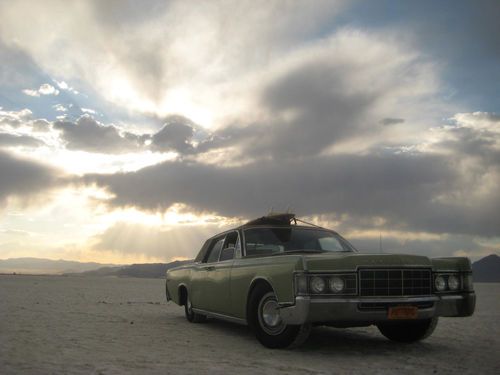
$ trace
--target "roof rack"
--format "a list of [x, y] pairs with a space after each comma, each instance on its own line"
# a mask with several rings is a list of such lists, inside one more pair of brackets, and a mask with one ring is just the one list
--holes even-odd
[[293, 213], [273, 213], [250, 221], [244, 224], [243, 226], [273, 225], [280, 226], [286, 226], [297, 225], [298, 222], [319, 228], [323, 227], [298, 219], [297, 219]]
[[246, 223], [245, 226], [254, 225], [281, 225], [288, 226], [292, 224], [292, 222], [296, 223], [295, 214], [291, 213], [275, 214], [274, 213], [266, 216], [263, 216], [257, 219], [252, 220]]

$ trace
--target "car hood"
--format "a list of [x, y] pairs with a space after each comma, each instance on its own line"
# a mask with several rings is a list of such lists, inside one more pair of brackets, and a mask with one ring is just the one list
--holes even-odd
[[396, 254], [373, 254], [351, 253], [322, 253], [318, 254], [303, 255], [304, 269], [310, 271], [354, 271], [359, 267], [379, 268], [390, 267], [413, 267], [417, 266], [426, 267], [432, 267], [431, 260], [425, 256]]

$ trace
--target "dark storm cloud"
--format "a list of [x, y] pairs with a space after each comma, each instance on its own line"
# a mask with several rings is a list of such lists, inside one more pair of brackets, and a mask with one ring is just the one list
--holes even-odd
[[[378, 98], [383, 96], [384, 92], [371, 89], [370, 94], [364, 91], [348, 90], [346, 76], [353, 73], [349, 68], [332, 65], [325, 61], [305, 62], [294, 68], [283, 73], [265, 86], [260, 94], [260, 106], [272, 115], [270, 120], [241, 126], [236, 124], [228, 126], [216, 132], [198, 145], [196, 152], [201, 153], [211, 149], [238, 146], [243, 155], [258, 158], [268, 157], [283, 158], [308, 157], [318, 155], [326, 148], [338, 142], [354, 136], [368, 135], [375, 130], [367, 115]], [[286, 113], [291, 113], [290, 118], [286, 118]]]
[[52, 128], [62, 131], [61, 137], [66, 143], [68, 149], [102, 153], [121, 153], [134, 151], [139, 148], [140, 137], [131, 134], [121, 135], [119, 129], [112, 125], [105, 126], [99, 123], [90, 116], [82, 116], [76, 122], [66, 121], [55, 121]]
[[471, 236], [463, 235], [448, 235], [441, 238], [427, 238], [424, 236], [418, 239], [414, 238], [405, 238], [404, 235], [398, 237], [390, 234], [382, 236], [381, 242], [378, 236], [371, 238], [353, 236], [349, 237], [349, 241], [359, 250], [363, 252], [379, 253], [381, 249], [383, 253], [396, 253], [417, 254], [431, 257], [440, 256], [460, 255], [461, 252], [467, 252], [468, 256], [476, 258], [495, 252], [494, 247], [482, 244], [475, 241]]
[[6, 133], [0, 133], [0, 147], [22, 146], [33, 147], [40, 147], [46, 144], [42, 141], [33, 137], [25, 135], [17, 135]]
[[[218, 131], [199, 143], [194, 152], [189, 146], [191, 131], [181, 126], [172, 131], [166, 126], [159, 134], [166, 133], [168, 142], [155, 142], [171, 148], [198, 153], [197, 157], [175, 162], [167, 162], [130, 173], [107, 176], [87, 176], [88, 181], [94, 181], [109, 188], [115, 197], [110, 203], [119, 206], [135, 206], [143, 209], [163, 211], [175, 203], [183, 203], [198, 211], [210, 211], [226, 216], [257, 216], [267, 212], [270, 207], [292, 207], [302, 215], [335, 213], [352, 217], [353, 227], [362, 227], [366, 218], [383, 217], [388, 227], [409, 231], [424, 231], [434, 233], [457, 233], [490, 236], [499, 235], [500, 210], [498, 193], [489, 189], [480, 196], [471, 196], [476, 187], [461, 162], [475, 157], [475, 153], [492, 156], [471, 163], [480, 177], [486, 169], [495, 168], [494, 135], [489, 140], [487, 130], [461, 125], [447, 131], [433, 152], [383, 152], [383, 141], [379, 138], [376, 147], [365, 151], [363, 155], [349, 154], [323, 155], [327, 148], [341, 141], [377, 137], [380, 128], [373, 116], [379, 102], [391, 87], [402, 88], [392, 81], [366, 90], [349, 86], [354, 71], [350, 67], [331, 65], [326, 57], [312, 62], [302, 61], [292, 69], [286, 70], [262, 89], [260, 103], [263, 110], [269, 114], [268, 119], [259, 123], [229, 126]], [[236, 150], [232, 162], [246, 161], [236, 166], [216, 166], [202, 163], [203, 155], [198, 154], [213, 149], [232, 150]], [[442, 155], [444, 149], [450, 150], [451, 155]], [[388, 122], [394, 123], [400, 119], [388, 118]]]
[[164, 151], [176, 151], [182, 154], [192, 152], [193, 150], [192, 139], [195, 132], [194, 127], [196, 126], [189, 120], [181, 116], [171, 116], [165, 123], [161, 130], [151, 136], [151, 147], [153, 150]]
[[404, 121], [406, 120], [399, 118], [385, 118], [380, 121], [380, 123], [383, 125], [387, 126], [394, 125], [398, 124], [406, 122]]
[[10, 196], [21, 196], [23, 197], [35, 195], [48, 189], [56, 186], [60, 183], [59, 174], [54, 170], [39, 163], [24, 159], [17, 158], [5, 152], [0, 151], [0, 204]]
[[31, 127], [32, 127], [34, 131], [41, 132], [47, 132], [51, 130], [51, 123], [48, 121], [44, 119], [38, 119], [31, 122]]
[[[57, 121], [53, 123], [53, 128], [61, 131], [61, 137], [69, 150], [81, 150], [91, 152], [117, 154], [121, 153], [136, 152], [143, 150], [148, 150], [160, 152], [167, 152], [174, 151], [181, 155], [197, 153], [192, 142], [195, 135], [203, 133], [196, 124], [183, 116], [170, 116], [165, 119], [163, 127], [157, 133], [150, 133], [136, 134], [124, 131], [113, 125], [104, 125], [98, 122], [90, 116], [84, 115], [75, 122], [69, 121]], [[203, 148], [203, 152], [215, 146], [211, 145]], [[42, 129], [44, 124], [40, 122]]]
[[[334, 38], [328, 41], [310, 57], [302, 57], [284, 65], [260, 89], [258, 96], [259, 109], [266, 114], [261, 121], [234, 123], [219, 130], [198, 145], [195, 152], [201, 153], [214, 148], [235, 147], [245, 157], [250, 157], [255, 159], [272, 158], [278, 159], [311, 157], [321, 154], [330, 147], [344, 141], [361, 140], [361, 143], [374, 140], [380, 136], [379, 113], [385, 110], [383, 103], [397, 90], [402, 98], [409, 93], [416, 98], [420, 95], [414, 91], [411, 77], [403, 80], [396, 77], [408, 76], [425, 76], [425, 69], [414, 59], [384, 45], [385, 54], [376, 55], [375, 59], [386, 59], [388, 55], [393, 55], [399, 59], [397, 64], [387, 63], [387, 60], [380, 61], [376, 69], [357, 57], [350, 56], [347, 61], [337, 60], [334, 51], [343, 42]], [[347, 30], [341, 37], [360, 45], [370, 45], [368, 40], [363, 36], [350, 34]], [[402, 123], [406, 120], [399, 118], [383, 118], [382, 123], [386, 125]]]
[[251, 146], [257, 153], [261, 153], [263, 148], [270, 150], [277, 156], [306, 155], [312, 155], [317, 154], [332, 144], [355, 134], [366, 132], [369, 124], [363, 120], [367, 111], [382, 92], [348, 90], [348, 82], [345, 78], [353, 73], [349, 68], [342, 66], [335, 66], [326, 61], [315, 61], [302, 64], [298, 67], [287, 72], [269, 84], [262, 94], [261, 104], [269, 109], [276, 118], [287, 112], [291, 112], [294, 116], [291, 120], [266, 124], [267, 134]]
[[500, 172], [500, 150], [497, 146], [499, 135], [490, 131], [479, 131], [465, 127], [453, 128], [447, 130], [451, 139], [445, 139], [436, 146], [441, 149], [452, 151], [456, 158], [471, 157], [479, 158], [482, 162], [476, 164], [476, 167], [481, 169], [488, 168], [497, 168]]
[[88, 181], [95, 181], [109, 188], [116, 196], [111, 203], [120, 206], [136, 206], [143, 209], [162, 210], [177, 202], [185, 203], [199, 211], [211, 211], [227, 216], [255, 216], [263, 214], [271, 207], [284, 207], [291, 206], [302, 215], [328, 213], [347, 214], [360, 217], [381, 216], [387, 219], [394, 228], [435, 232], [452, 232], [491, 235], [498, 234], [499, 211], [490, 209], [485, 212], [469, 210], [466, 205], [445, 204], [433, 200], [442, 194], [453, 190], [459, 177], [444, 157], [424, 155], [417, 156], [372, 154], [367, 156], [346, 155], [329, 158], [311, 158], [303, 160], [257, 163], [240, 167], [222, 167], [185, 162], [168, 162], [131, 173], [106, 176], [87, 176]]
[[97, 0], [95, 1], [91, 1], [90, 3], [95, 15], [103, 25], [112, 28], [121, 28], [134, 26], [143, 22], [147, 22], [164, 12], [168, 5], [165, 1], [159, 0], [144, 0], [139, 3], [135, 2], [124, 2], [121, 0], [111, 0], [103, 1]]

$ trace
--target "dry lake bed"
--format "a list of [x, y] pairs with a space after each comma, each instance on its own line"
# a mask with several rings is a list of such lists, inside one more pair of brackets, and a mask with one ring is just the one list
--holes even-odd
[[378, 374], [500, 374], [500, 284], [475, 284], [478, 301], [475, 316], [468, 318], [442, 318], [433, 336], [421, 343], [406, 345], [392, 343], [380, 335], [375, 327], [348, 329], [316, 327], [304, 346], [295, 350], [269, 350], [261, 346], [246, 327], [212, 320], [203, 324], [190, 324], [184, 318], [183, 309], [171, 303], [167, 304], [164, 297], [164, 280], [154, 279], [54, 277], [46, 276], [0, 276], [0, 374], [55, 374], [64, 373], [129, 374], [150, 373], [195, 374], [332, 374], [355, 373]]

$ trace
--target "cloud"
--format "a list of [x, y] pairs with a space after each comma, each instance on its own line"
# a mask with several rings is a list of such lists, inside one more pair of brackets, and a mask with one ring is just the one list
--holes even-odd
[[383, 125], [388, 126], [393, 125], [400, 124], [405, 122], [405, 120], [400, 118], [385, 118], [379, 121]]
[[83, 113], [87, 113], [93, 115], [97, 114], [96, 113], [96, 111], [92, 109], [88, 108], [80, 108]]
[[[156, 160], [163, 154], [173, 152], [180, 157], [198, 153], [196, 146], [208, 137], [209, 133], [187, 118], [180, 116], [169, 116], [165, 118], [163, 127], [156, 132], [134, 133], [124, 130], [122, 126], [110, 124], [104, 124], [96, 120], [91, 115], [86, 114], [73, 121], [66, 112], [68, 108], [60, 104], [53, 105], [57, 112], [62, 112], [63, 116], [57, 116], [58, 120], [53, 122], [42, 118], [33, 118], [33, 113], [27, 109], [16, 111], [4, 111], [0, 106], [0, 146], [7, 146], [22, 145], [35, 148], [50, 145], [52, 153], [56, 148], [62, 146], [72, 151], [83, 151], [102, 154], [113, 154], [117, 156], [124, 154], [143, 153], [147, 151], [158, 153]], [[46, 133], [33, 136], [33, 133]]]
[[173, 116], [168, 118], [163, 127], [158, 132], [151, 136], [151, 147], [153, 150], [164, 151], [176, 151], [182, 154], [191, 152], [193, 149], [192, 139], [195, 132], [195, 124], [186, 118], [179, 116]]
[[77, 95], [80, 93], [72, 87], [68, 85], [65, 81], [60, 81], [54, 80], [55, 84], [56, 83], [59, 88], [59, 89], [70, 92], [76, 95]]
[[181, 155], [197, 153], [195, 146], [196, 142], [195, 137], [202, 139], [208, 134], [192, 121], [182, 116], [169, 116], [165, 118], [163, 127], [155, 133], [146, 132], [137, 134], [126, 131], [117, 126], [111, 124], [105, 125], [97, 121], [90, 115], [86, 114], [82, 116], [75, 122], [64, 119], [53, 122], [53, 128], [61, 132], [61, 137], [67, 148], [71, 150], [78, 150], [90, 152], [115, 154], [136, 152], [148, 150], [164, 153], [173, 151]]
[[[14, 127], [17, 131], [22, 127], [27, 127], [31, 129], [36, 132], [49, 132], [51, 129], [51, 123], [45, 119], [41, 118], [34, 118], [32, 111], [26, 108], [21, 110], [15, 111], [4, 111], [0, 106], [0, 127], [3, 131], [8, 132], [12, 132]], [[14, 136], [17, 134], [11, 134]]]
[[104, 125], [98, 122], [88, 115], [84, 115], [75, 122], [67, 121], [57, 121], [53, 123], [53, 128], [61, 131], [61, 136], [65, 143], [67, 148], [73, 150], [78, 150], [101, 153], [125, 153], [140, 149], [139, 138], [131, 133], [126, 134], [122, 134], [118, 128], [112, 125]]
[[29, 96], [39, 97], [41, 95], [52, 95], [56, 96], [59, 95], [59, 90], [57, 89], [53, 86], [47, 83], [43, 83], [39, 88], [39, 89], [32, 90], [34, 89], [27, 89], [23, 90], [23, 93]]
[[[150, 1], [147, 6], [99, 1], [61, 5], [57, 2], [17, 2], [0, 2], [0, 42], [10, 46], [0, 50], [2, 61], [23, 62], [23, 71], [37, 71], [35, 80], [21, 74], [12, 74], [17, 94], [31, 104], [36, 118], [40, 108], [62, 103], [70, 115], [62, 121], [35, 120], [32, 112], [0, 111], [0, 122], [6, 143], [31, 142], [28, 130], [21, 139], [15, 135], [27, 128], [47, 132], [36, 135], [58, 150], [62, 141], [68, 150], [108, 154], [105, 161], [115, 164], [112, 154], [143, 153], [152, 158], [142, 167], [174, 155], [172, 160], [130, 172], [74, 178], [79, 183], [98, 183], [115, 196], [107, 202], [113, 207], [129, 206], [160, 212], [180, 202], [197, 211], [215, 212], [228, 217], [262, 215], [272, 206], [285, 208], [290, 205], [301, 215], [324, 215], [336, 218], [345, 229], [393, 228], [406, 233], [451, 233], [453, 246], [458, 246], [458, 236], [499, 236], [499, 115], [485, 112], [462, 113], [447, 79], [458, 72], [470, 82], [472, 77], [489, 76], [476, 82], [477, 87], [494, 87], [498, 70], [492, 58], [498, 56], [496, 18], [484, 8], [471, 5], [453, 11], [458, 20], [466, 14], [469, 29], [450, 16], [448, 4], [430, 8], [417, 3], [396, 14], [395, 21], [380, 23], [380, 6], [363, 4], [365, 12], [356, 5], [325, 1], [295, 3], [246, 1], [230, 4], [224, 1], [204, 2], [197, 8], [183, 1]], [[135, 233], [137, 237], [173, 241], [164, 227], [154, 232], [122, 223], [102, 234], [96, 248], [133, 252], [141, 242], [110, 243], [121, 231]], [[114, 114], [118, 106], [128, 112], [150, 115], [148, 125], [139, 122], [123, 127], [121, 121], [107, 121], [104, 108]], [[0, 66], [0, 83], [10, 86], [9, 76], [16, 68]], [[85, 101], [67, 82], [92, 92], [98, 98]], [[97, 108], [102, 123], [89, 116], [72, 119], [82, 113], [93, 114], [88, 108]], [[24, 87], [28, 95], [47, 96], [36, 101], [21, 94]], [[54, 22], [54, 15], [63, 11], [65, 22]], [[462, 72], [472, 60], [481, 63], [472, 69]], [[160, 254], [159, 244], [147, 249], [149, 253]], [[65, 99], [78, 99], [72, 111]], [[452, 22], [457, 35], [443, 28]], [[420, 13], [419, 27], [414, 22], [413, 13]], [[440, 241], [428, 245], [438, 252]], [[162, 118], [162, 128], [150, 123]], [[369, 22], [357, 22], [368, 14]], [[485, 108], [469, 103], [468, 108]], [[197, 123], [211, 129], [204, 132]]]
[[51, 130], [51, 123], [48, 121], [44, 119], [38, 119], [34, 120], [30, 123], [33, 130], [37, 132], [47, 132]]
[[206, 239], [227, 228], [221, 228], [214, 224], [194, 225], [178, 225], [170, 227], [159, 227], [123, 222], [117, 222], [108, 228], [103, 232], [93, 237], [91, 241], [93, 250], [104, 251], [109, 251], [129, 255], [144, 255], [165, 260], [170, 262], [173, 258], [182, 257], [190, 259], [195, 257]]
[[[428, 238], [423, 234], [419, 234], [419, 238], [412, 238], [403, 233], [398, 236], [384, 234], [382, 238], [382, 253], [396, 253], [417, 254], [431, 257], [444, 256], [467, 256], [474, 259], [478, 259], [493, 253], [496, 253], [500, 250], [491, 244], [485, 244], [476, 238], [465, 235], [442, 235], [435, 238]], [[365, 236], [353, 235], [349, 240], [359, 251], [366, 252], [379, 253], [380, 249], [380, 238], [378, 235], [372, 236]]]
[[42, 164], [26, 159], [15, 157], [3, 151], [0, 151], [0, 174], [2, 177], [0, 180], [0, 203], [4, 203], [8, 197], [23, 197], [24, 199], [41, 194], [47, 190], [55, 187], [60, 186], [64, 183], [61, 174], [55, 170]]
[[32, 120], [33, 114], [30, 110], [26, 108], [18, 111], [4, 111], [0, 106], [0, 125], [7, 125], [11, 127], [16, 128], [26, 123], [31, 120]]
[[0, 133], [0, 147], [5, 147], [20, 146], [31, 147], [36, 148], [45, 145], [45, 143], [37, 138], [25, 135], [18, 135], [6, 133]]
[[[348, 143], [350, 152], [359, 152], [381, 144], [412, 142], [421, 137], [422, 121], [432, 127], [435, 122], [436, 111], [441, 111], [447, 106], [437, 109], [434, 104], [439, 103], [436, 72], [434, 67], [412, 51], [395, 43], [389, 43], [390, 36], [382, 35], [377, 37], [349, 29], [341, 29], [329, 37], [289, 54], [267, 72], [255, 92], [255, 111], [248, 119], [243, 116], [214, 132], [213, 137], [199, 144], [198, 151], [231, 146], [241, 153], [240, 157], [269, 158], [288, 158], [313, 156], [328, 152]], [[401, 124], [396, 132], [380, 123], [380, 117]], [[394, 112], [394, 108], [407, 120], [386, 117], [387, 113]], [[402, 106], [404, 102], [419, 103], [412, 106]], [[353, 52], [363, 50], [364, 54]]]
[[[247, 74], [266, 66], [282, 53], [294, 48], [297, 42], [306, 42], [328, 28], [332, 20], [345, 6], [343, 1], [320, 1], [288, 4], [278, 1], [245, 1], [230, 5], [224, 0], [204, 3], [194, 8], [182, 1], [172, 1], [166, 5], [160, 1], [148, 2], [148, 7], [140, 7], [132, 3], [116, 5], [113, 1], [106, 4], [96, 1], [64, 6], [65, 23], [55, 23], [50, 15], [60, 12], [60, 4], [55, 1], [39, 5], [24, 1], [14, 4], [0, 4], [0, 33], [6, 41], [16, 39], [18, 46], [33, 57], [45, 72], [65, 82], [78, 79], [85, 81], [108, 101], [125, 108], [164, 116], [173, 113], [181, 113], [201, 124], [203, 120], [213, 122], [238, 108], [230, 105], [240, 101], [233, 87], [241, 83], [241, 79], [248, 80]], [[25, 20], [21, 26], [19, 19]], [[122, 33], [125, 26], [127, 33]]]
[[56, 110], [54, 111], [61, 112], [67, 112], [68, 110], [64, 105], [60, 104], [57, 104], [52, 107]]
[[[97, 175], [87, 176], [88, 180], [107, 187], [115, 196], [110, 203], [117, 206], [134, 206], [142, 209], [160, 212], [177, 203], [183, 203], [198, 211], [214, 212], [226, 216], [258, 216], [272, 207], [293, 207], [302, 215], [329, 214], [352, 217], [351, 227], [371, 227], [366, 218], [382, 217], [388, 227], [411, 231], [499, 236], [500, 206], [497, 185], [500, 176], [499, 137], [495, 135], [496, 117], [489, 114], [471, 116], [461, 115], [459, 124], [431, 130], [428, 139], [436, 139], [432, 144], [423, 144], [410, 152], [378, 146], [361, 153], [340, 153], [321, 155], [311, 155], [298, 149], [293, 158], [255, 159], [243, 165], [221, 166], [204, 162], [202, 158], [167, 162], [142, 169], [136, 172], [101, 176]], [[270, 149], [260, 149], [262, 154], [273, 154], [275, 145], [270, 144]]]

